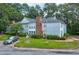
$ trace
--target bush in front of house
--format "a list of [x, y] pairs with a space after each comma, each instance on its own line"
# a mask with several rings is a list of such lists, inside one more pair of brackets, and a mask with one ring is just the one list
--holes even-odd
[[44, 37], [42, 35], [38, 35], [34, 34], [35, 35], [31, 35], [31, 38], [39, 39]]
[[5, 34], [10, 35], [16, 35], [16, 33], [10, 32], [5, 32]]
[[66, 40], [69, 35], [68, 33], [64, 33], [63, 37], [60, 37], [60, 40]]
[[69, 35], [68, 33], [64, 33], [64, 36], [63, 36], [66, 40]]
[[[10, 32], [5, 32], [5, 34], [10, 35], [16, 35], [16, 33]], [[26, 33], [18, 33], [18, 36], [26, 36]]]
[[65, 40], [67, 38], [63, 37], [60, 37], [60, 40]]
[[47, 35], [47, 39], [50, 40], [59, 40], [61, 38], [59, 36], [55, 35]]
[[[61, 38], [59, 36], [55, 35], [46, 35], [46, 37], [44, 37], [44, 39], [47, 38], [45, 39], [52, 40], [59, 40]], [[31, 38], [38, 39], [39, 39], [43, 38], [43, 35], [31, 35]]]
[[22, 36], [26, 36], [28, 34], [24, 33], [20, 33], [17, 35]]

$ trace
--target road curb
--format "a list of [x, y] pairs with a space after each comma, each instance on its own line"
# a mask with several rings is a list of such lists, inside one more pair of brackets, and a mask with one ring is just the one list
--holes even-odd
[[25, 50], [36, 51], [48, 51], [52, 52], [50, 51], [55, 52], [78, 52], [74, 50], [70, 50], [68, 49], [69, 50], [63, 49], [47, 49], [35, 48], [28, 48], [16, 47], [14, 46], [15, 49], [21, 50]]

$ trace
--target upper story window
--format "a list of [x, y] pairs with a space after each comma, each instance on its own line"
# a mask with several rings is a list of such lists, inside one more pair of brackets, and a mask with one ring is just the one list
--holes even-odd
[[29, 29], [35, 29], [35, 26], [29, 26]]
[[27, 26], [29, 25], [25, 25], [25, 28], [29, 27]]

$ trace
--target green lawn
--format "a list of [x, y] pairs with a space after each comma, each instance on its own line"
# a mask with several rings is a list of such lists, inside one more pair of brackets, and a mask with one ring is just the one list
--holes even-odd
[[79, 46], [79, 41], [67, 42], [58, 42], [54, 40], [48, 40], [48, 43], [45, 43], [45, 40], [41, 39], [32, 39], [31, 37], [30, 42], [31, 43], [25, 43], [24, 40], [25, 38], [24, 37], [20, 37], [19, 42], [14, 46], [21, 47], [27, 47], [40, 48], [51, 48], [62, 49], [66, 49], [75, 48]]
[[[79, 46], [79, 41], [67, 42], [61, 42], [53, 40], [48, 40], [48, 44], [47, 42], [46, 44], [44, 39], [34, 39], [30, 38], [30, 43], [25, 43], [24, 40], [25, 38], [24, 37], [20, 37], [19, 40], [19, 42], [15, 44], [15, 46], [20, 47], [27, 47], [40, 48], [51, 48], [62, 49], [66, 49], [75, 48]], [[3, 41], [7, 39], [9, 35], [7, 35], [3, 34], [5, 35], [0, 35], [0, 41]]]
[[2, 34], [4, 35], [0, 35], [0, 41], [6, 40], [7, 39], [9, 35]]

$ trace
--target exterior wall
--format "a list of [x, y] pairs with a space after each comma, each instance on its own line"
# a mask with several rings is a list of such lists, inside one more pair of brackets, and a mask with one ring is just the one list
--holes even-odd
[[61, 36], [65, 35], [63, 34], [66, 33], [66, 24], [62, 24], [60, 23], [61, 28], [60, 29]]
[[65, 23], [64, 25], [64, 31], [66, 34], [67, 31], [67, 27]]
[[23, 29], [23, 33], [28, 33], [28, 24], [22, 24]]
[[[65, 32], [66, 34], [66, 24], [56, 23], [42, 23], [42, 28], [43, 34], [54, 35], [56, 35], [60, 36], [60, 37], [64, 35]], [[36, 23], [30, 23], [28, 24], [22, 24], [23, 28], [23, 33], [34, 34], [36, 33]]]
[[[22, 24], [23, 27], [23, 33], [28, 33], [28, 34], [35, 34], [36, 29], [35, 29], [35, 23], [29, 23], [29, 24]], [[30, 33], [31, 32], [31, 33]], [[33, 32], [33, 33], [32, 33]]]
[[50, 35], [56, 35], [61, 36], [60, 33], [60, 23], [43, 23], [42, 27], [43, 29], [43, 33]]
[[[34, 34], [35, 34], [36, 28], [35, 24], [36, 25], [35, 23], [29, 23], [28, 26], [28, 34]], [[33, 32], [34, 33], [32, 33], [32, 32]]]

